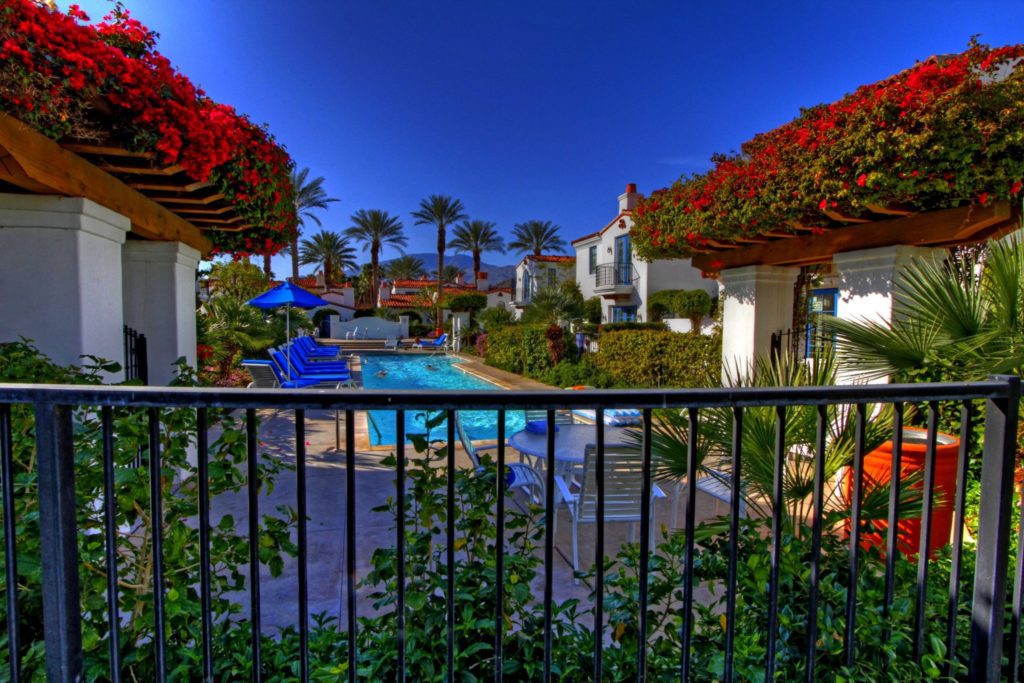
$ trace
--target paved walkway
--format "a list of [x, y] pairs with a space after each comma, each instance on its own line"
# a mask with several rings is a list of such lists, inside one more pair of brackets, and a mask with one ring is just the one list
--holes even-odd
[[[346, 473], [343, 452], [335, 449], [335, 417], [333, 412], [309, 411], [307, 415], [307, 480], [309, 564], [309, 614], [324, 612], [345, 622], [345, 508]], [[360, 449], [356, 455], [356, 581], [362, 580], [367, 574], [374, 549], [395, 546], [395, 535], [390, 514], [371, 512], [394, 494], [394, 473], [380, 463], [389, 451], [371, 451]], [[267, 633], [297, 623], [297, 562], [289, 557], [282, 575], [273, 579], [264, 567], [261, 572], [262, 616]], [[555, 601], [577, 598], [587, 602], [590, 589], [586, 584], [575, 584], [569, 559], [571, 555], [570, 518], [563, 505], [558, 513], [553, 583]], [[272, 458], [294, 465], [294, 423], [291, 411], [262, 411], [260, 435], [263, 457]], [[273, 491], [260, 496], [260, 513], [273, 513], [279, 505], [296, 507], [295, 472], [287, 471], [278, 476]], [[240, 533], [247, 534], [247, 495], [244, 490], [236, 494], [219, 496], [213, 503], [212, 520], [214, 524], [225, 514], [233, 514]], [[627, 524], [606, 525], [606, 553], [612, 557], [626, 538]], [[593, 554], [594, 525], [582, 525], [579, 554], [588, 567]], [[658, 501], [654, 520], [658, 527], [670, 521], [670, 501]], [[365, 596], [374, 589], [366, 586], [358, 591], [357, 612], [363, 616], [371, 613], [372, 608]], [[711, 500], [702, 494], [698, 496], [698, 520], [710, 516], [713, 511]], [[533, 589], [539, 601], [543, 595], [543, 567]], [[468, 467], [470, 462], [460, 448], [457, 452], [457, 467]], [[247, 609], [248, 596], [238, 595], [239, 601]]]

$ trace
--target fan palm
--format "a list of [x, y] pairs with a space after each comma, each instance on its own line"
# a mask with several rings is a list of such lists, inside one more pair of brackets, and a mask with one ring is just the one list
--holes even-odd
[[504, 242], [495, 227], [495, 223], [478, 220], [465, 221], [453, 229], [453, 238], [447, 245], [457, 251], [471, 253], [473, 260], [474, 282], [478, 279], [481, 266], [481, 253], [488, 251], [504, 252]]
[[[318, 226], [323, 225], [314, 210], [326, 210], [329, 204], [340, 200], [327, 196], [326, 190], [322, 187], [325, 181], [323, 177], [308, 179], [310, 168], [304, 168], [297, 172], [293, 170], [290, 177], [294, 190], [294, 200], [299, 226], [305, 226], [305, 219], [310, 219]], [[291, 256], [292, 274], [293, 279], [298, 278], [298, 269], [301, 259], [298, 243], [300, 231], [298, 227], [292, 237], [290, 246], [288, 250]]]
[[355, 241], [363, 244], [363, 251], [369, 250], [371, 255], [370, 290], [376, 292], [379, 282], [379, 257], [383, 246], [391, 246], [400, 250], [407, 245], [407, 239], [403, 232], [403, 225], [397, 217], [390, 216], [388, 212], [375, 209], [367, 210], [361, 209], [350, 217], [354, 225], [345, 230], [345, 236]]
[[385, 276], [394, 280], [414, 280], [422, 278], [426, 273], [422, 260], [410, 255], [403, 255], [387, 263], [383, 270]]
[[[412, 213], [416, 225], [432, 225], [437, 227], [437, 248], [438, 260], [436, 273], [444, 273], [444, 252], [447, 244], [446, 227], [466, 218], [462, 202], [449, 196], [439, 195], [432, 195], [420, 202], [418, 210]], [[443, 279], [439, 277], [438, 282], [437, 298], [438, 306], [443, 299]]]
[[[446, 283], [454, 283], [458, 281], [460, 277], [464, 275], [464, 271], [453, 264], [446, 264], [441, 272], [440, 280]], [[437, 277], [437, 273], [436, 271], [431, 274]]]
[[930, 380], [947, 381], [979, 379], [991, 374], [1006, 373], [1020, 374], [1024, 364], [1024, 241], [1018, 231], [1002, 240], [991, 243], [986, 251], [957, 254], [944, 262], [927, 259], [916, 260], [907, 266], [894, 286], [892, 325], [870, 320], [831, 320], [827, 322], [836, 333], [838, 354], [844, 365], [870, 379], [891, 375], [898, 381]]
[[566, 247], [566, 242], [559, 236], [560, 226], [554, 224], [550, 221], [530, 220], [523, 223], [516, 224], [513, 231], [513, 241], [508, 244], [509, 248], [519, 253], [529, 252], [536, 256], [540, 256], [543, 252], [562, 252]]
[[[782, 503], [784, 517], [798, 535], [813, 509], [818, 418], [818, 407], [806, 405], [787, 405], [782, 423], [784, 437]], [[753, 517], [771, 517], [778, 418], [776, 407], [746, 407], [742, 413], [741, 469], [741, 495]], [[825, 433], [823, 506], [829, 527], [848, 519], [849, 509], [839, 487], [832, 486], [841, 470], [852, 465], [855, 453], [857, 412], [848, 406], [830, 405], [824, 408]], [[726, 378], [729, 386], [766, 387], [827, 386], [835, 383], [836, 367], [835, 357], [827, 354], [807, 363], [790, 354], [777, 355], [775, 363], [762, 357], [755, 362], [755, 367]], [[730, 485], [732, 473], [733, 410], [726, 408], [701, 410], [698, 417], [697, 471]], [[658, 411], [652, 426], [651, 447], [657, 479], [677, 481], [688, 478], [687, 465], [689, 437], [689, 417], [677, 410]], [[868, 453], [892, 436], [892, 406], [865, 406], [864, 449]], [[861, 508], [861, 520], [868, 522], [887, 518], [889, 489], [887, 483], [865, 480]], [[918, 483], [918, 475], [904, 476], [901, 487], [900, 518], [905, 519], [920, 515], [920, 491], [912, 486]], [[641, 432], [630, 430], [628, 440], [642, 444]]]
[[344, 270], [356, 268], [355, 251], [348, 243], [347, 239], [334, 232], [322, 230], [309, 239], [303, 239], [299, 246], [299, 260], [302, 265], [315, 264], [321, 264], [323, 269], [326, 282], [336, 281], [340, 279]]

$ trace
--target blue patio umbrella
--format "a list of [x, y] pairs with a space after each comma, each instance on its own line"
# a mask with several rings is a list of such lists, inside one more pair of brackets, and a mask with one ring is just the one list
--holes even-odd
[[304, 289], [289, 282], [285, 282], [248, 301], [247, 304], [265, 309], [274, 309], [282, 307], [286, 307], [286, 346], [288, 365], [286, 369], [287, 377], [290, 381], [290, 308], [293, 306], [301, 308], [311, 308], [329, 305], [327, 302]]

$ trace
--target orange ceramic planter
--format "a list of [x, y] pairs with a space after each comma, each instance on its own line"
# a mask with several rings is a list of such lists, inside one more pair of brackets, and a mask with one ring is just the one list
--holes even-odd
[[[930, 557], [939, 549], [949, 543], [953, 521], [956, 484], [956, 469], [960, 442], [958, 438], [944, 433], [937, 433], [935, 468], [935, 496], [933, 503], [928, 551]], [[914, 472], [923, 472], [927, 445], [927, 431], [922, 429], [904, 428], [901, 467], [902, 478]], [[863, 471], [865, 488], [875, 483], [885, 485], [891, 480], [893, 441], [888, 441], [865, 455]], [[897, 545], [903, 555], [916, 556], [920, 548], [922, 521], [919, 512], [916, 518], [898, 520]], [[861, 534], [864, 547], [875, 546], [884, 551], [887, 522], [875, 522], [882, 532]], [[853, 479], [851, 470], [846, 477], [845, 488], [847, 500], [852, 498]], [[915, 487], [923, 488], [923, 482]]]

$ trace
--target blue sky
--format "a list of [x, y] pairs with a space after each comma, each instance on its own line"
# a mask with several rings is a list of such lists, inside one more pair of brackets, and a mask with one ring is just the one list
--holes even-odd
[[[413, 225], [409, 213], [431, 192], [461, 197], [471, 217], [494, 221], [506, 235], [517, 222], [537, 218], [559, 223], [566, 241], [593, 231], [615, 216], [616, 198], [631, 181], [643, 192], [667, 185], [682, 174], [706, 169], [711, 153], [732, 151], [753, 135], [792, 119], [800, 108], [835, 99], [863, 84], [884, 78], [932, 54], [961, 51], [974, 33], [992, 45], [1022, 41], [1024, 5], [1020, 0], [810, 2], [673, 2], [393, 1], [127, 0], [126, 4], [139, 19], [161, 34], [160, 50], [212, 96], [267, 124], [299, 164], [326, 178], [327, 190], [341, 201], [323, 215], [324, 227], [342, 231], [356, 209], [380, 208], [402, 217], [413, 252], [433, 252], [437, 237], [429, 228]], [[96, 20], [112, 6], [107, 0], [79, 2]], [[514, 255], [489, 254], [484, 259], [499, 264], [517, 260]], [[284, 258], [273, 260], [278, 275], [289, 271]]]

